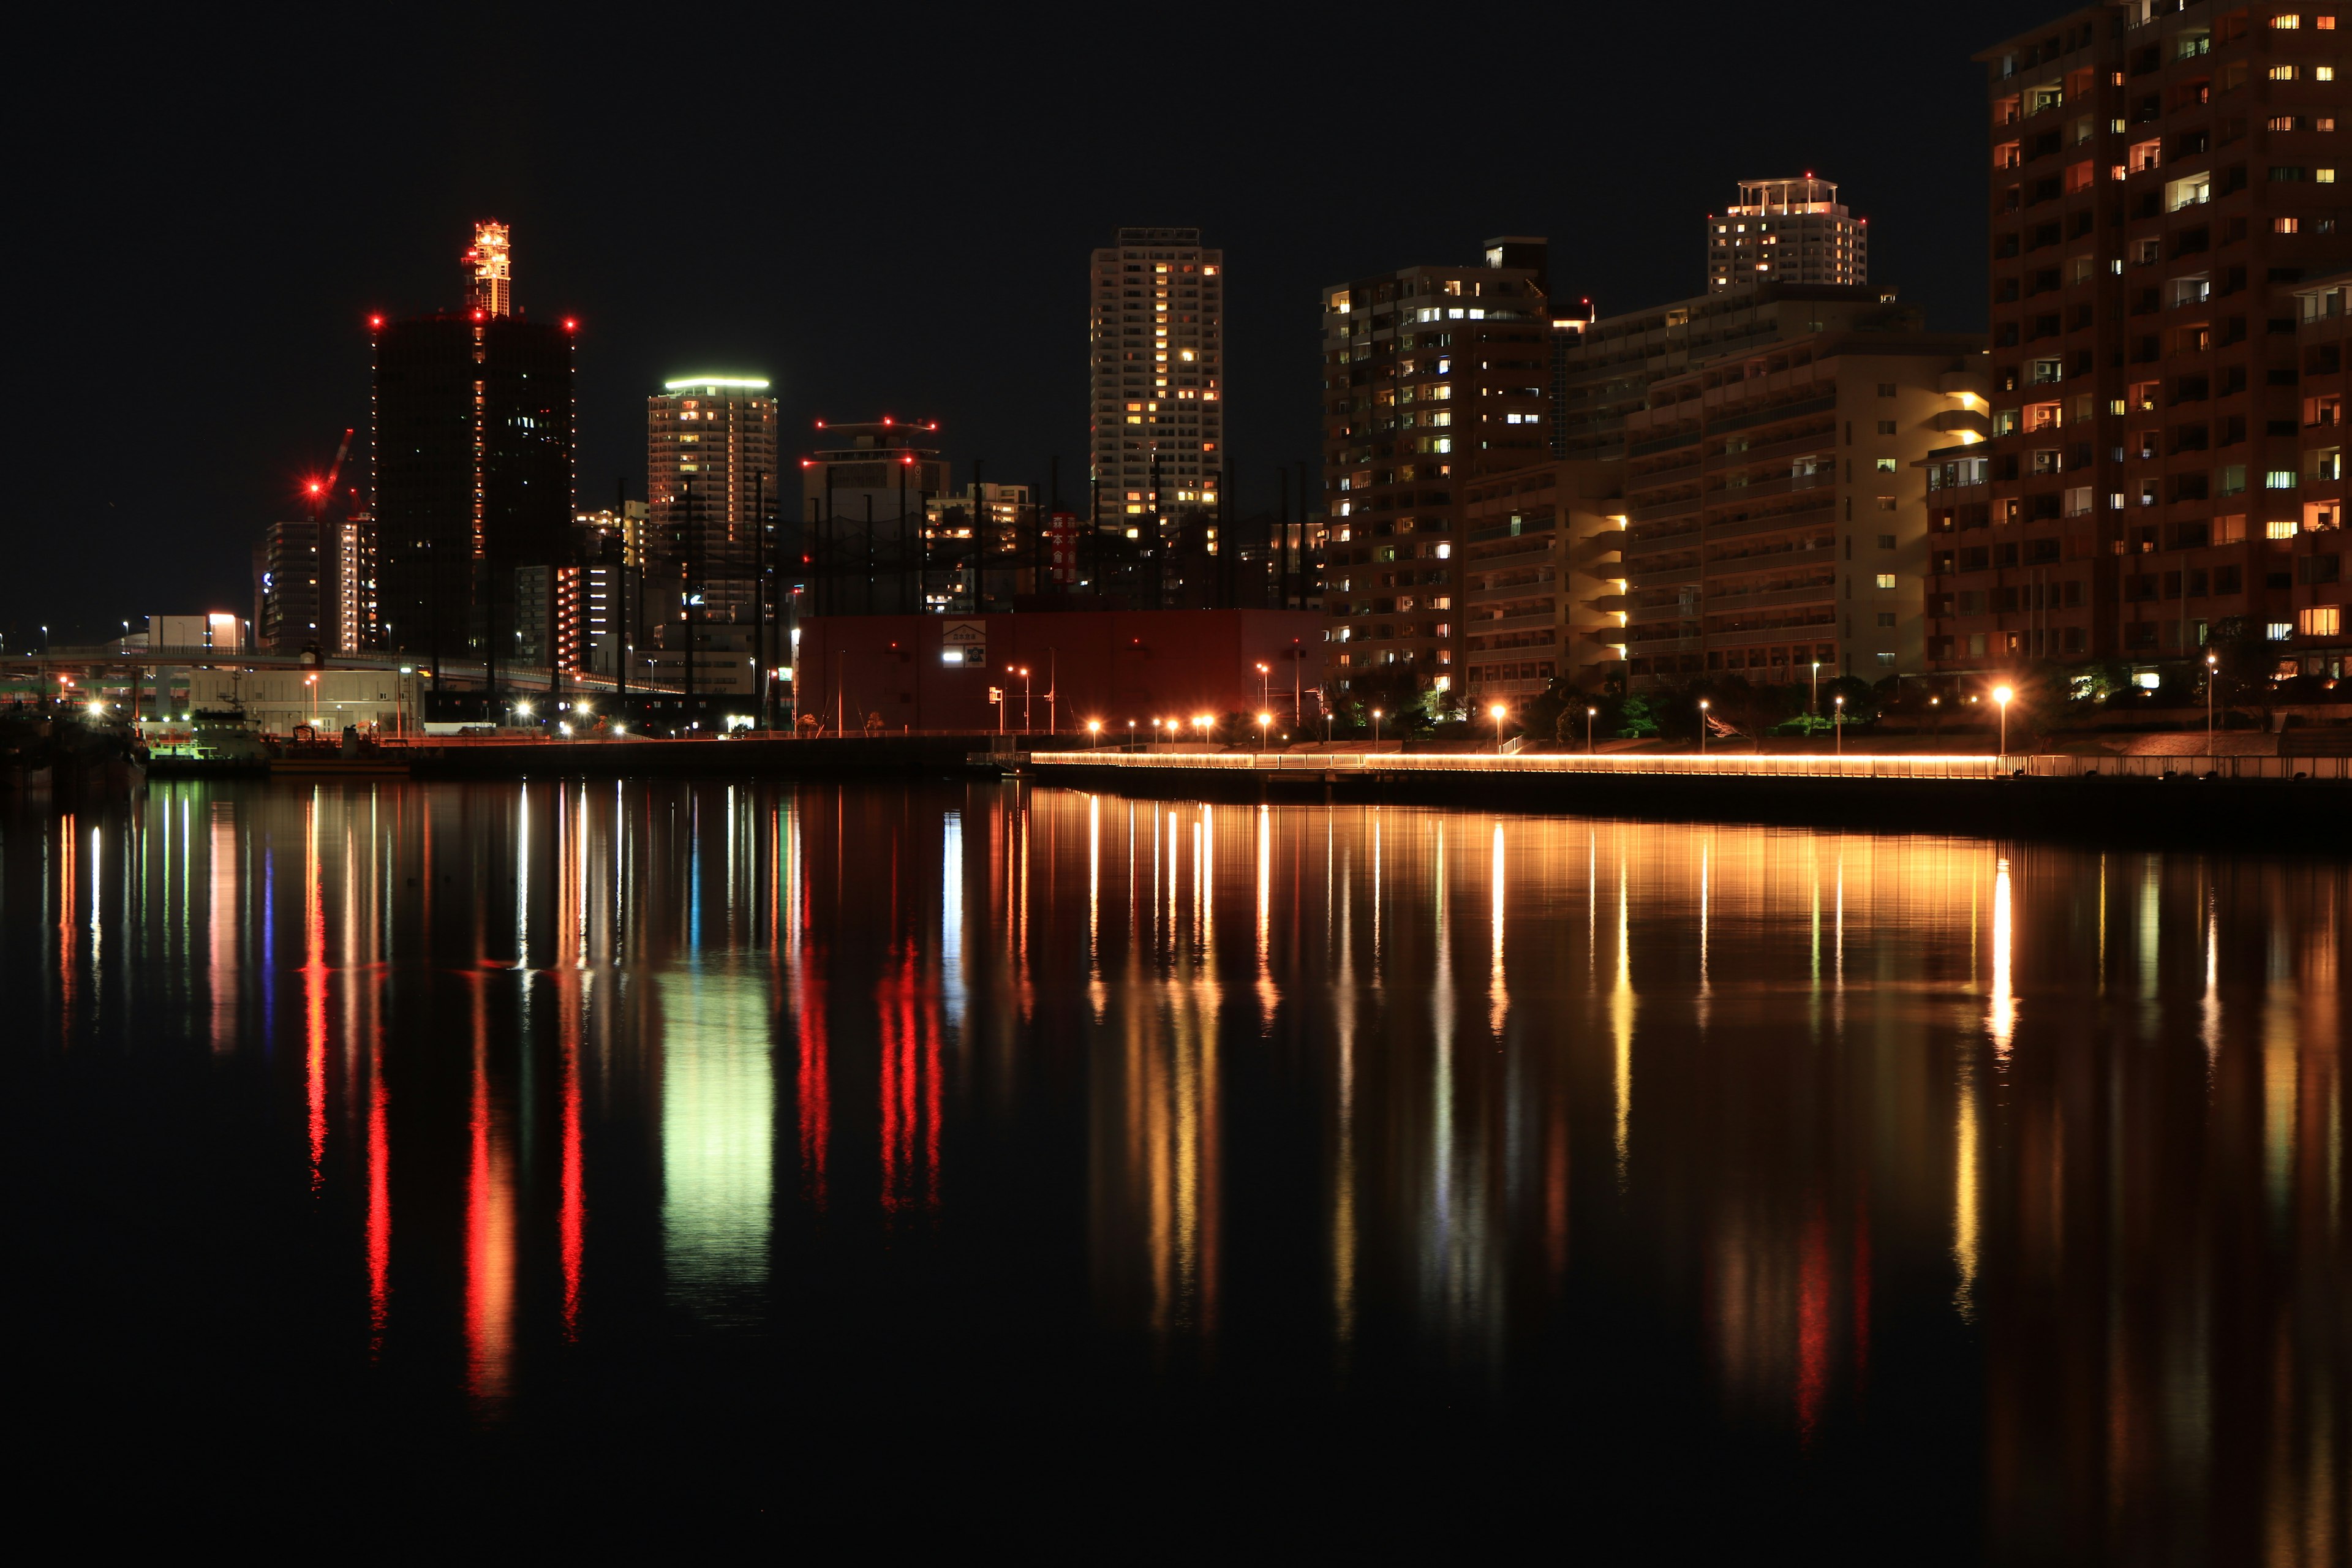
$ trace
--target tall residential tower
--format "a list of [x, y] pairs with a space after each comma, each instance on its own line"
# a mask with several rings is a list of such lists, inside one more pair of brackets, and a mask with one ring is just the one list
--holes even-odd
[[649, 515], [648, 610], [658, 622], [677, 622], [688, 594], [700, 594], [698, 620], [707, 624], [749, 624], [756, 619], [756, 572], [761, 563], [773, 568], [773, 520], [780, 515], [777, 406], [765, 378], [708, 374], [667, 381], [662, 393], [648, 398], [647, 458]]
[[1462, 634], [1460, 554], [1464, 486], [1473, 479], [1548, 461], [1550, 325], [1546, 296], [1548, 244], [1540, 238], [1507, 237], [1488, 242], [1483, 265], [1410, 267], [1323, 290], [1323, 498], [1328, 517], [1326, 603], [1332, 620], [1328, 676], [1341, 690], [1380, 666], [1406, 665], [1422, 689], [1455, 689]]
[[1717, 293], [1763, 282], [1857, 286], [1867, 281], [1867, 219], [1856, 219], [1838, 198], [1838, 184], [1807, 174], [1801, 177], [1741, 181], [1739, 201], [1723, 213], [1706, 217], [1708, 291]]
[[1139, 535], [1149, 521], [1171, 532], [1186, 513], [1213, 511], [1223, 485], [1223, 251], [1202, 247], [1197, 228], [1119, 228], [1115, 245], [1093, 251], [1090, 268], [1091, 470], [1096, 491], [1096, 524]]

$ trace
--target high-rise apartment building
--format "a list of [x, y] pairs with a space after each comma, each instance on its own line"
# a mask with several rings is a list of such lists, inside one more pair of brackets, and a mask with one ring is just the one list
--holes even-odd
[[375, 563], [373, 521], [363, 511], [339, 519], [319, 515], [273, 522], [264, 532], [261, 612], [257, 630], [261, 646], [282, 651], [352, 652], [376, 647]]
[[1214, 512], [1222, 491], [1224, 461], [1223, 336], [1224, 269], [1221, 249], [1202, 247], [1198, 228], [1119, 228], [1114, 245], [1093, 251], [1090, 265], [1091, 468], [1097, 524], [1140, 537], [1148, 531], [1173, 531], [1186, 513]]
[[1521, 697], [1550, 675], [1588, 685], [1620, 675], [1637, 687], [1736, 672], [1759, 683], [1782, 684], [1822, 670], [1874, 679], [1921, 672], [1926, 517], [1914, 468], [1935, 447], [1979, 436], [1985, 426], [1981, 339], [1924, 331], [1922, 318], [1886, 289], [1766, 282], [1615, 316], [1553, 323], [1554, 447], [1563, 459], [1536, 485], [1475, 487], [1464, 572], [1470, 678], [1479, 699]]
[[698, 595], [696, 619], [708, 625], [752, 624], [758, 617], [761, 571], [772, 580], [776, 541], [772, 520], [780, 514], [777, 404], [764, 377], [708, 375], [673, 380], [648, 400], [648, 612], [664, 624], [680, 623], [689, 595]]
[[1990, 201], [1991, 439], [1974, 454], [1938, 454], [1932, 465], [1928, 652], [1931, 668], [1957, 672], [2011, 668], [2032, 660], [2194, 662], [2218, 626], [2290, 628], [2277, 638], [2283, 664], [2307, 644], [2296, 626], [2295, 563], [2304, 533], [2336, 513], [2306, 501], [2339, 491], [2306, 471], [2299, 285], [2352, 264], [2352, 211], [2336, 191], [2352, 169], [2338, 127], [2352, 111], [2352, 68], [2333, 11], [2136, 0], [2086, 7], [1986, 50]]
[[1808, 174], [1797, 178], [1740, 181], [1740, 199], [1725, 213], [1706, 216], [1708, 289], [1715, 293], [1767, 282], [1856, 286], [1867, 282], [1867, 219], [1856, 219], [1839, 199], [1837, 184]]
[[513, 567], [562, 562], [570, 548], [572, 513], [573, 321], [527, 321], [511, 304], [504, 230], [484, 224], [466, 258], [469, 308], [404, 320], [372, 319], [374, 382], [371, 432], [379, 633], [386, 646], [441, 657], [503, 657], [513, 639]]
[[322, 561], [321, 540], [331, 527], [316, 517], [272, 521], [264, 532], [266, 558], [259, 624], [256, 628], [260, 645], [281, 652], [322, 646], [322, 624], [331, 633], [331, 559]]
[[1547, 246], [1543, 239], [1511, 237], [1488, 242], [1484, 265], [1414, 267], [1326, 289], [1323, 294], [1323, 485], [1327, 523], [1325, 599], [1331, 623], [1328, 678], [1341, 691], [1369, 668], [1407, 663], [1426, 689], [1453, 690], [1461, 647], [1460, 510], [1465, 486], [1486, 476], [1544, 462], [1549, 457]]

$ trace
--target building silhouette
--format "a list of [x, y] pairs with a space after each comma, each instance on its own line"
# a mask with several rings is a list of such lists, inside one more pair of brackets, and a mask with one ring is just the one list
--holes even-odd
[[433, 658], [511, 659], [515, 633], [514, 569], [565, 562], [572, 545], [574, 322], [534, 320], [501, 309], [512, 300], [504, 226], [485, 223], [466, 259], [469, 308], [402, 320], [373, 320], [374, 391], [371, 433], [376, 533], [379, 634], [387, 646]]

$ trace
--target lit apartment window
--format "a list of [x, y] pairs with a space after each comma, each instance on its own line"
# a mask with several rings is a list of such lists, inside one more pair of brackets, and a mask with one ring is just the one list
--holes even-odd
[[2334, 605], [2309, 606], [2298, 614], [2298, 628], [2304, 636], [2315, 637], [2334, 637], [2340, 634], [2340, 607]]
[[2268, 640], [2278, 642], [2287, 641], [2292, 637], [2294, 624], [2284, 622], [2267, 623], [2266, 633]]
[[1896, 585], [1896, 578], [1893, 573], [1881, 573], [1875, 574], [1875, 586], [1881, 591], [1892, 591]]
[[2294, 469], [2266, 471], [2264, 489], [2275, 490], [2292, 489], [2297, 487], [2297, 475]]

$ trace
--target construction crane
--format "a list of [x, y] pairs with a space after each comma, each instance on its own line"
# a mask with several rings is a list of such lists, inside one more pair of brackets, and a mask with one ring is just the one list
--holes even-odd
[[315, 478], [305, 482], [305, 492], [314, 517], [320, 514], [332, 494], [341, 466], [347, 455], [355, 431], [355, 427], [346, 429], [327, 475], [322, 479]]

